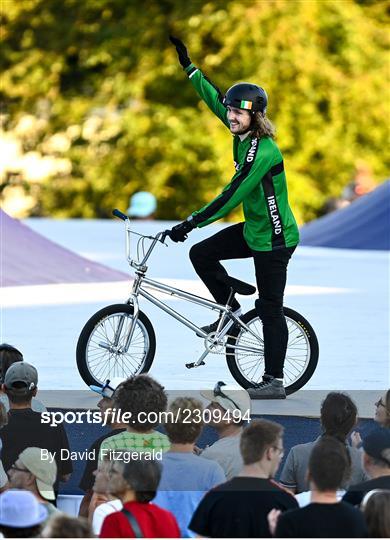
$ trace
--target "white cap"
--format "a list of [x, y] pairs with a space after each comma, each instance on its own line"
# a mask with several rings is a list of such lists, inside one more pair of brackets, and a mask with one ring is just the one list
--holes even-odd
[[239, 386], [231, 385], [227, 385], [221, 381], [220, 381], [215, 385], [214, 390], [205, 390], [200, 392], [201, 396], [210, 401], [218, 403], [223, 409], [231, 411], [240, 410], [243, 416], [248, 410], [250, 414], [251, 406], [251, 402], [250, 397], [247, 391]]
[[35, 496], [29, 491], [14, 489], [6, 491], [0, 495], [0, 525], [18, 528], [32, 527], [41, 524], [47, 519], [48, 515], [47, 509], [43, 505], [39, 503]]
[[28, 447], [19, 454], [19, 459], [24, 466], [36, 477], [36, 482], [39, 493], [46, 499], [53, 500], [55, 499], [55, 494], [53, 488], [57, 475], [57, 465], [55, 461], [49, 462], [51, 461], [42, 458], [41, 449], [36, 447]]

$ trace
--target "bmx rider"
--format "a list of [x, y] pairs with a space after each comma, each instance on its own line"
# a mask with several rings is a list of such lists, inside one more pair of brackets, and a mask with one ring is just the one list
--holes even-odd
[[[218, 303], [226, 304], [230, 293], [229, 286], [221, 281], [218, 276], [227, 273], [220, 261], [253, 257], [259, 297], [255, 303], [255, 307], [263, 326], [265, 371], [262, 382], [247, 390], [253, 399], [282, 399], [286, 397], [283, 381], [283, 369], [288, 339], [288, 330], [283, 311], [283, 298], [287, 274], [287, 265], [299, 241], [298, 227], [288, 202], [287, 187], [282, 154], [275, 142], [275, 129], [266, 116], [268, 98], [264, 89], [252, 83], [238, 83], [231, 87], [224, 97], [219, 90], [190, 60], [186, 47], [180, 39], [170, 36], [170, 40], [176, 49], [180, 63], [198, 94], [211, 110], [228, 128], [233, 136], [233, 154], [235, 173], [230, 182], [215, 199], [171, 229], [169, 235], [173, 242], [185, 242], [190, 231], [197, 227], [203, 227], [223, 217], [242, 202], [245, 221], [228, 227], [192, 247], [190, 251], [190, 258], [197, 273]], [[208, 333], [217, 330], [218, 321], [202, 328]], [[234, 297], [231, 306], [236, 315], [240, 313], [240, 305]]]

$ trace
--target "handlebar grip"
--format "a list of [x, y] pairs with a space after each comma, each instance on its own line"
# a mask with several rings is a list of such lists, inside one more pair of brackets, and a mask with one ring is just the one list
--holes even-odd
[[165, 230], [162, 235], [160, 239], [160, 241], [164, 243], [167, 236], [169, 236], [169, 232], [170, 232], [169, 230]]
[[118, 209], [114, 209], [112, 212], [112, 213], [114, 216], [119, 218], [123, 220], [124, 221], [128, 219], [128, 216], [123, 213], [119, 210]]

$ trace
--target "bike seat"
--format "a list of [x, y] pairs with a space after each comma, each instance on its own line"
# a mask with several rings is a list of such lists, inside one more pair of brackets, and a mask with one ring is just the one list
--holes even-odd
[[233, 289], [235, 293], [242, 295], [251, 295], [256, 292], [256, 288], [252, 285], [232, 277], [226, 274], [218, 274], [218, 280], [224, 283]]

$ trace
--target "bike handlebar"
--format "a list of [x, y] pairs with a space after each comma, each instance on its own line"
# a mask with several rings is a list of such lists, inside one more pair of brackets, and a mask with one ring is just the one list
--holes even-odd
[[164, 243], [167, 236], [169, 236], [169, 232], [170, 232], [169, 230], [165, 230], [160, 233], [161, 234], [160, 241]]
[[119, 210], [118, 209], [114, 209], [112, 212], [112, 213], [114, 216], [119, 218], [124, 221], [128, 219], [128, 216], [123, 213]]
[[[167, 236], [169, 236], [169, 230], [163, 230], [165, 231], [161, 231], [153, 238], [155, 239], [163, 243], [164, 243]], [[118, 209], [114, 209], [112, 212], [113, 215], [118, 218], [124, 221], [128, 220], [130, 218], [129, 217]]]

